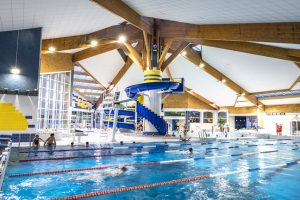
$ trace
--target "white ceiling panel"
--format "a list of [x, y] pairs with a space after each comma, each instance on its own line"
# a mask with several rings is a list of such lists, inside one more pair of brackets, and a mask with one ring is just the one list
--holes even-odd
[[300, 102], [300, 98], [283, 98], [285, 99], [281, 99], [267, 100], [261, 100], [262, 103], [266, 105], [274, 105], [289, 104], [299, 104]]
[[188, 61], [184, 58], [179, 55], [172, 64], [170, 70], [173, 78], [184, 78], [186, 86], [202, 96], [212, 102], [220, 106], [233, 106], [236, 99], [236, 93], [220, 82], [215, 79], [205, 72], [201, 70], [196, 68], [192, 63]]
[[106, 87], [113, 79], [117, 74], [124, 64], [124, 62], [117, 50], [113, 50], [96, 56], [91, 57], [87, 59], [80, 61], [80, 64], [90, 73], [101, 83]]
[[243, 23], [252, 23], [275, 22], [295, 22], [300, 21], [300, 0], [225, 0], [153, 0], [149, 1], [143, 0], [122, 0], [127, 4], [141, 14], [146, 16], [183, 22], [198, 24], [220, 24]]
[[53, 0], [49, 1], [43, 0], [0, 0], [0, 31], [6, 31], [42, 27], [43, 29], [43, 39], [61, 37], [84, 34], [96, 31], [120, 23], [124, 20], [92, 2], [88, 0]]
[[298, 67], [292, 62], [261, 56], [254, 55], [250, 54], [210, 47], [203, 46], [202, 51], [203, 60], [204, 60], [249, 92], [254, 92], [274, 90], [285, 89], [289, 88], [298, 77], [300, 75], [300, 71]]

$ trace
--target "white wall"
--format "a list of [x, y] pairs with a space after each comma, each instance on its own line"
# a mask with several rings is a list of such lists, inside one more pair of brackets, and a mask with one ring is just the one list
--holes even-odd
[[282, 130], [282, 135], [291, 135], [291, 124], [290, 126], [291, 121], [296, 115], [300, 116], [300, 113], [286, 113], [286, 115], [266, 115], [262, 116], [262, 117], [264, 121], [264, 132], [276, 135], [276, 123], [281, 124], [283, 125]]
[[[16, 95], [0, 94], [0, 100], [1, 102], [10, 103], [14, 105], [17, 109], [21, 111], [24, 116], [32, 116], [32, 119], [28, 119], [29, 125], [35, 125], [35, 127], [37, 126], [37, 115], [38, 101], [38, 97], [36, 96], [28, 96]], [[27, 128], [27, 130], [25, 131], [3, 131], [1, 132], [16, 133], [35, 133], [37, 128]]]

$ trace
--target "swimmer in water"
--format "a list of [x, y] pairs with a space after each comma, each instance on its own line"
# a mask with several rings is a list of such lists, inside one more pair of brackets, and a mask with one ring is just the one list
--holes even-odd
[[127, 167], [122, 166], [124, 167], [119, 168], [109, 171], [102, 173], [94, 174], [83, 176], [78, 177], [75, 179], [79, 181], [84, 180], [90, 180], [92, 181], [97, 180], [103, 177], [109, 176], [113, 177], [118, 176], [122, 174], [127, 171]]
[[181, 154], [193, 154], [193, 148], [189, 148], [188, 150], [180, 153]]

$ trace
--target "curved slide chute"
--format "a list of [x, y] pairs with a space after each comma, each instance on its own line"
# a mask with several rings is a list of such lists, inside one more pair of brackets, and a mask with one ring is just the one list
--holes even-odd
[[139, 93], [146, 91], [155, 90], [166, 91], [175, 90], [179, 87], [181, 83], [174, 81], [163, 81], [159, 82], [155, 82], [143, 83], [130, 86], [125, 89], [125, 91], [128, 97], [133, 99], [137, 99], [136, 98], [141, 95]]

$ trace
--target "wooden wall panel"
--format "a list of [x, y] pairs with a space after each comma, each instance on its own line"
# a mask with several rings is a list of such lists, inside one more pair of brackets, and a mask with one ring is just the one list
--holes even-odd
[[199, 100], [192, 95], [187, 93], [183, 93], [185, 94], [173, 94], [168, 96], [163, 103], [164, 103], [164, 108], [190, 108], [208, 110], [213, 110], [213, 108], [205, 103]]
[[219, 109], [224, 110], [228, 110], [229, 114], [233, 114], [233, 115], [235, 114], [242, 115], [240, 114], [249, 115], [257, 114], [257, 108], [253, 106], [254, 107], [222, 107]]
[[192, 95], [190, 94], [188, 94], [188, 108], [200, 109], [207, 110], [214, 110], [214, 108], [207, 104], [201, 101]]
[[163, 105], [164, 103], [164, 108], [187, 108], [188, 106], [188, 94], [171, 94], [173, 95], [170, 95], [164, 100]]
[[[299, 113], [300, 111], [300, 104], [288, 104], [284, 105], [266, 105], [264, 111], [261, 112], [264, 113], [262, 112], [270, 113]], [[250, 115], [257, 114], [257, 108], [253, 106], [254, 107], [222, 107], [219, 109], [224, 110], [228, 110], [229, 114], [241, 114]]]
[[284, 105], [273, 105], [265, 106], [265, 112], [274, 112], [278, 113], [282, 112], [289, 113], [300, 113], [300, 104], [288, 104]]
[[42, 54], [41, 57], [40, 73], [58, 72], [65, 71], [69, 71], [73, 69], [74, 64], [72, 61], [72, 54], [62, 53], [55, 53], [51, 54]]

